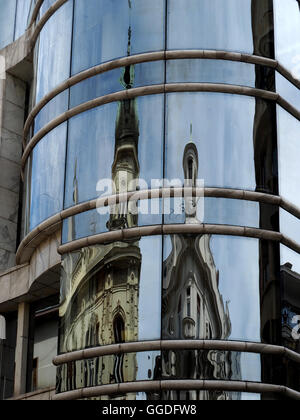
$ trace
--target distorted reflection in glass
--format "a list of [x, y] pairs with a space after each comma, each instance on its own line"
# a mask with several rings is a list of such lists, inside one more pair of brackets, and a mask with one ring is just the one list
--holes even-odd
[[[122, 171], [128, 174], [128, 182], [133, 179], [140, 179], [145, 181], [150, 187], [152, 178], [161, 180], [163, 171], [162, 167], [163, 141], [163, 95], [153, 95], [132, 100], [108, 104], [79, 115], [71, 119], [69, 123], [69, 135], [65, 207], [96, 198], [107, 191], [97, 191], [98, 180], [111, 179], [115, 180], [120, 176]], [[123, 192], [127, 189], [128, 183], [123, 188], [120, 184], [119, 192]], [[76, 188], [76, 201], [74, 201], [74, 188]], [[146, 188], [142, 185], [141, 190]]]
[[[32, 1], [30, 0], [18, 0], [17, 5], [16, 16], [15, 29], [15, 33], [14, 38], [15, 40], [25, 33], [26, 30], [29, 23], [29, 16], [30, 8]], [[5, 2], [10, 4], [13, 2]], [[3, 14], [3, 10], [1, 6], [1, 10]], [[7, 16], [6, 14], [3, 15]]]
[[[300, 353], [300, 277], [300, 255], [283, 245], [280, 246], [281, 255], [281, 277], [282, 299], [282, 333], [283, 345], [299, 353]], [[298, 384], [297, 383], [299, 389], [299, 382]]]
[[8, 2], [7, 0], [1, 0], [0, 3], [1, 10], [0, 17], [0, 50], [6, 46], [14, 41], [15, 16], [16, 12], [16, 0], [12, 0]]
[[288, 212], [283, 209], [280, 209], [280, 232], [296, 242], [300, 243], [300, 220]]
[[300, 178], [299, 164], [300, 158], [299, 144], [300, 132], [300, 122], [285, 110], [279, 106], [277, 106], [278, 129], [279, 167], [279, 187], [281, 196], [300, 208], [300, 196], [299, 192]]
[[255, 65], [245, 63], [222, 60], [202, 59], [183, 59], [179, 60], [171, 60], [167, 61], [167, 83], [194, 82], [217, 83], [223, 83], [255, 87]]
[[[219, 224], [254, 227], [259, 228], [259, 203], [240, 200], [204, 197], [204, 213], [201, 222], [208, 224]], [[164, 216], [164, 224], [170, 224], [185, 223], [185, 218], [183, 210], [184, 206], [184, 199], [178, 198], [173, 198], [170, 205], [171, 209], [171, 213]], [[198, 214], [201, 214], [200, 210]]]
[[[56, 393], [61, 393], [83, 388], [112, 384], [141, 381], [153, 380], [153, 375], [155, 368], [157, 356], [161, 353], [148, 351], [150, 352], [130, 353], [97, 357], [90, 359], [71, 362], [61, 365], [58, 369]], [[136, 393], [132, 393], [127, 395], [126, 399], [136, 399]], [[98, 397], [99, 400], [107, 398], [105, 397]]]
[[[179, 178], [183, 179], [182, 164], [182, 158], [186, 144], [191, 141], [196, 145], [199, 157], [199, 167], [198, 178], [203, 179], [206, 187], [227, 187], [254, 190], [256, 186], [253, 141], [253, 129], [255, 109], [255, 99], [236, 95], [209, 93], [180, 93], [167, 95], [167, 125], [166, 148], [166, 178], [170, 180]], [[190, 136], [190, 128], [192, 124], [192, 133]]]
[[295, 78], [300, 78], [299, 42], [300, 38], [300, 9], [298, 0], [274, 0], [275, 30], [275, 35], [276, 57], [282, 65], [286, 67], [292, 73]]
[[36, 102], [38, 102], [50, 91], [56, 87], [60, 82], [70, 77], [71, 38], [72, 28], [73, 2], [69, 0], [58, 9], [50, 18], [44, 26], [39, 36], [39, 40], [36, 46], [38, 58], [37, 67]]
[[72, 65], [72, 75], [96, 65], [116, 58], [126, 56], [128, 50], [127, 37], [123, 35], [131, 32], [131, 50], [132, 54], [136, 54], [145, 52], [156, 51], [164, 49], [165, 6], [165, 2], [161, 0], [151, 0], [151, 2], [143, 0], [120, 0], [116, 1], [106, 0], [76, 0], [75, 7], [73, 44]]
[[[249, 54], [268, 55], [269, 53], [268, 48], [264, 48], [265, 44], [273, 44], [273, 30], [272, 5], [270, 1], [264, 0], [226, 0], [226, 2], [217, 0], [189, 0], [188, 7], [186, 0], [168, 0], [168, 49], [199, 49], [226, 50], [251, 53]], [[260, 48], [256, 48], [256, 44], [260, 44]]]
[[[164, 312], [163, 316], [164, 338], [173, 339], [207, 339], [260, 341], [259, 263], [258, 246], [258, 241], [254, 239], [233, 237], [202, 235], [174, 235], [165, 239], [164, 248], [165, 259], [164, 264]], [[234, 254], [234, 262], [230, 259]]]
[[68, 108], [68, 103], [69, 91], [65, 90], [54, 98], [44, 106], [41, 110], [36, 116], [34, 120], [34, 129], [33, 134], [35, 134], [41, 129], [48, 123], [55, 118], [59, 116], [65, 112]]
[[63, 207], [64, 176], [65, 166], [67, 127], [67, 123], [63, 123], [48, 134], [36, 145], [33, 151], [32, 156], [31, 190], [30, 213], [30, 231], [43, 221], [53, 215], [61, 211]]
[[[70, 108], [93, 99], [99, 97], [118, 91], [123, 90], [124, 86], [122, 80], [126, 68], [118, 68], [97, 75], [89, 78], [75, 85], [70, 88]], [[165, 64], [162, 60], [157, 62], [141, 63], [134, 65], [134, 77], [132, 81], [132, 87], [137, 87], [164, 83], [165, 73]]]
[[62, 267], [62, 282], [60, 315], [61, 319], [60, 342], [60, 353], [68, 352], [89, 347], [132, 341], [160, 339], [161, 287], [161, 237], [137, 238], [127, 242], [122, 241], [105, 245], [92, 246], [64, 256]]

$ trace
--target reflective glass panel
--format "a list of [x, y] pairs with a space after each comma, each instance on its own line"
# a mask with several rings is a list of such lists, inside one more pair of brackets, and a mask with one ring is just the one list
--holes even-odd
[[[126, 73], [128, 68], [119, 68], [98, 75], [90, 78], [70, 88], [70, 108], [74, 107], [84, 102], [115, 92], [120, 91], [124, 89], [124, 76]], [[130, 83], [132, 87], [137, 87], [164, 83], [165, 73], [165, 67], [164, 62], [160, 61], [156, 62], [142, 63], [130, 67]]]
[[[31, 0], [18, 0], [17, 3], [16, 22], [15, 33], [15, 37], [14, 35], [15, 40], [25, 33], [26, 30], [29, 23], [29, 14], [30, 10]], [[11, 3], [10, 1], [7, 3]]]
[[69, 77], [70, 73], [71, 40], [72, 26], [72, 18], [73, 2], [69, 0], [57, 10], [47, 22], [41, 31], [37, 45], [38, 51], [37, 76], [36, 95], [36, 102], [39, 102], [42, 98], [45, 95], [61, 82]]
[[[282, 328], [282, 335], [283, 345], [299, 353], [300, 353], [300, 276], [300, 255], [283, 245], [280, 246], [281, 256], [281, 267], [280, 271], [282, 295], [282, 318], [281, 322]], [[299, 382], [294, 386], [299, 388]]]
[[35, 148], [32, 155], [31, 191], [30, 220], [30, 231], [43, 221], [53, 215], [61, 211], [63, 205], [64, 183], [65, 160], [66, 148], [67, 122], [53, 130], [40, 141]]
[[[138, 180], [141, 189], [146, 189], [151, 183], [152, 178], [162, 179], [163, 131], [163, 111], [164, 99], [163, 95], [154, 95], [131, 100], [108, 104], [79, 115], [71, 119], [69, 123], [69, 135], [65, 207], [69, 207], [75, 204], [93, 199], [105, 194], [125, 192], [129, 190], [136, 190], [137, 186], [134, 180]], [[111, 180], [115, 184], [111, 189]]]
[[280, 232], [281, 232], [288, 237], [293, 240], [297, 243], [300, 243], [300, 220], [288, 212], [283, 209], [280, 209]]
[[164, 238], [163, 297], [163, 311], [162, 315], [163, 333], [163, 339], [207, 339], [260, 341], [259, 249], [257, 240], [248, 238], [204, 235], [173, 235]]
[[270, 157], [276, 156], [276, 133], [274, 125], [275, 106], [271, 103], [258, 99], [236, 95], [200, 92], [202, 93], [174, 93], [167, 95], [166, 148], [166, 179], [171, 180], [182, 180], [187, 179], [188, 167], [188, 155], [192, 155], [194, 177], [203, 181], [205, 187], [220, 187], [253, 190], [277, 193], [277, 176], [273, 161]]
[[272, 56], [272, 55], [273, 33], [273, 29], [272, 6], [271, 2], [264, 0], [228, 0], [224, 1], [216, 0], [189, 0], [187, 5], [187, 0], [168, 0], [168, 33], [167, 37], [168, 45], [168, 49], [211, 49], [236, 51], [245, 52], [252, 54]]
[[261, 382], [261, 357], [259, 354], [243, 353], [230, 351], [210, 350], [172, 350], [168, 351], [164, 351], [162, 355], [162, 380], [183, 379], [197, 379], [233, 381], [240, 381]]
[[[114, 222], [115, 215], [114, 217], [115, 208], [119, 206], [113, 205], [105, 208], [108, 210], [102, 209], [100, 215], [97, 209], [88, 211], [71, 217], [63, 221], [62, 238], [62, 242], [64, 243], [106, 232], [111, 230]], [[146, 200], [136, 203], [138, 215], [134, 218], [130, 215], [131, 204], [129, 202], [126, 212], [128, 212], [126, 217], [127, 221], [124, 227], [133, 227], [154, 225], [158, 225], [162, 224], [162, 204], [161, 200], [155, 199], [151, 201]], [[153, 211], [151, 214], [151, 207], [152, 206]], [[118, 228], [122, 228], [122, 224], [118, 227]], [[124, 207], [125, 210], [126, 203]]]
[[300, 78], [300, 56], [299, 51], [300, 29], [300, 8], [298, 0], [274, 0], [275, 30], [275, 35], [276, 57], [282, 65], [286, 67], [296, 78]]
[[[130, 353], [118, 355], [114, 355], [99, 357], [91, 359], [73, 362], [63, 365], [58, 368], [57, 388], [57, 393], [66, 392], [76, 389], [112, 384], [141, 381], [153, 380], [153, 376], [158, 358], [160, 361], [160, 352], [150, 352]], [[90, 326], [88, 334], [92, 332]], [[86, 372], [83, 377], [82, 372]]]
[[161, 260], [162, 246], [160, 237], [150, 237], [124, 242], [120, 242], [90, 247], [74, 253], [65, 255], [63, 259], [60, 316], [61, 320], [60, 333], [60, 353], [101, 345], [117, 343], [160, 339], [161, 333]]
[[4, 47], [13, 42], [14, 38], [15, 21], [16, 7], [16, 0], [0, 0], [0, 11], [1, 9], [0, 18], [0, 49], [4, 48]]
[[224, 83], [254, 87], [255, 87], [255, 65], [246, 63], [222, 60], [200, 59], [182, 59], [180, 60], [171, 60], [167, 61], [167, 83], [190, 82], [220, 83]]
[[164, 49], [165, 2], [161, 0], [153, 0], [149, 1], [141, 0], [88, 0], [75, 0], [75, 10], [73, 44], [72, 75], [101, 63], [130, 54], [135, 54], [160, 50]]
[[279, 106], [277, 106], [278, 126], [279, 170], [279, 183], [280, 195], [300, 208], [300, 196], [299, 192], [300, 178], [300, 172], [299, 168], [300, 156], [299, 142], [300, 136], [300, 122], [290, 114]]
[[68, 101], [69, 93], [67, 89], [55, 97], [41, 109], [41, 110], [36, 116], [34, 120], [34, 134], [35, 134], [53, 119], [67, 111], [68, 107]]
[[299, 110], [300, 110], [300, 90], [280, 74], [276, 71], [276, 88], [277, 92], [281, 95], [281, 97], [287, 101], [294, 107]]

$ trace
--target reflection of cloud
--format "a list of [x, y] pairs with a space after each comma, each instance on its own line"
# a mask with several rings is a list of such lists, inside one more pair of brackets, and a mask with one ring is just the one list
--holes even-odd
[[[206, 187], [231, 187], [253, 190], [256, 186], [253, 147], [253, 125], [255, 109], [255, 99], [241, 96], [215, 93], [180, 93], [180, 94], [168, 94], [167, 146], [167, 156], [166, 177], [170, 179], [183, 177], [182, 168], [182, 158], [185, 146], [189, 141], [189, 134], [187, 128], [193, 119], [194, 144], [196, 144], [199, 156], [199, 169], [198, 178], [204, 180]], [[231, 115], [235, 115], [234, 121]]]
[[260, 341], [260, 306], [259, 283], [259, 258], [258, 241], [255, 239], [225, 236], [213, 236], [211, 242], [211, 248], [214, 258], [216, 266], [220, 273], [219, 289], [223, 297], [224, 301], [231, 301], [229, 308], [232, 325], [232, 332], [229, 339], [234, 340], [241, 340]]
[[140, 341], [147, 340], [160, 339], [161, 333], [161, 273], [162, 241], [160, 237], [152, 237], [150, 238], [143, 238], [140, 242], [140, 246], [142, 257], [142, 262], [140, 280], [139, 303], [139, 333], [138, 338]]
[[275, 0], [274, 5], [275, 27], [275, 33], [276, 57], [280, 62], [283, 65], [293, 72], [294, 77], [300, 77], [300, 61], [298, 60], [300, 43], [300, 22], [299, 3], [294, 0]]

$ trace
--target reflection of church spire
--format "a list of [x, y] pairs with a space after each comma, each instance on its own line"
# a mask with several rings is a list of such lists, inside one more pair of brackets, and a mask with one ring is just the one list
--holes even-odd
[[[114, 183], [115, 194], [120, 194], [135, 190], [138, 186], [136, 180], [138, 180], [140, 170], [138, 158], [139, 124], [136, 99], [127, 99], [119, 102], [116, 121], [115, 138], [115, 148], [114, 161], [112, 167], [112, 179]], [[122, 203], [116, 205], [112, 213], [107, 227], [111, 230], [123, 228], [133, 227], [137, 225], [137, 215], [130, 213], [130, 209], [127, 208], [127, 203]], [[134, 86], [134, 66], [130, 65], [125, 67], [122, 75], [120, 81], [123, 87], [128, 90]], [[128, 48], [127, 52], [130, 56], [131, 48], [131, 34], [132, 36], [131, 26], [129, 26], [128, 33]]]
[[[73, 205], [75, 206], [77, 205], [79, 201], [78, 192], [78, 188], [77, 169], [77, 159], [76, 159], [74, 168], [73, 187]], [[74, 241], [76, 239], [75, 222], [74, 216], [73, 216], [68, 219], [68, 225], [69, 223], [68, 230], [68, 242]]]

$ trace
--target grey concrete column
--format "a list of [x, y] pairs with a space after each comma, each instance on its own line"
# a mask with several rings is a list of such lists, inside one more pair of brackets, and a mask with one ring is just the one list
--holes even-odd
[[16, 345], [15, 360], [15, 371], [14, 392], [14, 396], [16, 397], [26, 393], [26, 386], [27, 364], [28, 347], [29, 335], [29, 322], [30, 308], [29, 304], [25, 303], [20, 303], [18, 309], [17, 339]]
[[15, 265], [15, 256], [17, 235], [20, 179], [20, 162], [22, 150], [22, 133], [24, 118], [26, 83], [7, 73], [5, 80], [0, 80], [0, 200], [1, 204], [0, 209], [0, 272], [9, 269]]

